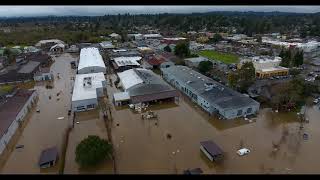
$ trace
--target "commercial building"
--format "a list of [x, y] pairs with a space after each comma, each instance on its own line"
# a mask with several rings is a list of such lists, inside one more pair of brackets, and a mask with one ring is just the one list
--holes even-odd
[[34, 80], [36, 81], [40, 81], [53, 80], [54, 75], [50, 72], [50, 68], [40, 68], [40, 70], [34, 74]]
[[167, 68], [161, 68], [163, 78], [186, 95], [191, 98], [191, 100], [201, 106], [204, 110], [210, 114], [216, 114], [226, 119], [231, 119], [255, 114], [259, 109], [260, 104], [254, 100], [227, 87], [215, 81], [188, 67], [178, 65], [180, 66], [171, 66]]
[[72, 98], [72, 110], [76, 112], [80, 111], [84, 111], [94, 109], [97, 107], [98, 103], [98, 98], [104, 96], [104, 90], [106, 87], [106, 80], [104, 74], [101, 72], [97, 73], [83, 74], [77, 74], [75, 79]]
[[16, 93], [11, 96], [6, 98], [2, 103], [0, 100], [0, 154], [4, 151], [7, 145], [16, 131], [24, 120], [24, 119], [28, 113], [33, 104], [36, 100], [37, 96], [37, 92], [34, 90], [27, 90], [19, 89]]
[[196, 68], [198, 67], [200, 62], [207, 61], [209, 61], [207, 58], [200, 56], [199, 57], [189, 58], [184, 59], [186, 65], [190, 67], [194, 67]]
[[139, 63], [142, 58], [143, 57], [137, 56], [133, 57], [117, 57], [113, 59], [112, 63], [115, 70], [119, 72], [127, 70], [132, 68], [139, 67], [140, 65], [140, 63]]
[[130, 103], [135, 104], [142, 103], [146, 103], [160, 101], [175, 101], [179, 96], [178, 91], [173, 88], [164, 81], [154, 73], [150, 70], [139, 68], [134, 68], [136, 69], [131, 69], [117, 74], [120, 80], [119, 87], [120, 85], [125, 92], [115, 93], [113, 99], [114, 103], [118, 106]]
[[78, 74], [99, 73], [100, 72], [106, 73], [106, 67], [102, 57], [99, 52], [98, 48], [90, 47], [89, 48], [85, 48], [81, 49], [80, 56], [80, 58], [78, 68]]
[[258, 78], [266, 78], [276, 76], [285, 76], [289, 74], [289, 69], [284, 67], [280, 66], [281, 61], [281, 57], [277, 57], [259, 56], [254, 56], [256, 57], [247, 58], [243, 58], [240, 62], [237, 67], [240, 68], [246, 62], [252, 62], [254, 66], [257, 79]]

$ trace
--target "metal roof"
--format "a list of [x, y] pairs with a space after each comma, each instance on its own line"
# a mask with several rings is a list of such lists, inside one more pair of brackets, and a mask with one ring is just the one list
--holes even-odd
[[85, 48], [81, 49], [80, 56], [79, 64], [78, 66], [78, 70], [80, 70], [87, 67], [101, 67], [106, 68], [105, 64], [104, 63], [103, 59], [99, 52], [98, 48], [90, 47], [89, 48]]
[[[103, 86], [102, 82], [106, 80], [104, 75], [101, 71], [100, 73], [81, 74], [77, 74], [75, 79], [73, 93], [72, 97], [72, 101], [76, 101], [80, 100], [91, 99], [97, 98], [97, 94], [96, 89], [98, 88], [102, 88]], [[89, 79], [91, 80], [86, 80]]]
[[52, 147], [47, 149], [46, 149], [42, 151], [40, 156], [38, 164], [39, 164], [40, 167], [42, 164], [49, 163], [49, 162], [57, 160], [58, 156], [58, 151], [57, 147]]
[[161, 69], [162, 71], [170, 74], [180, 81], [185, 83], [188, 89], [192, 90], [193, 92], [197, 92], [197, 94], [203, 98], [211, 104], [215, 104], [223, 109], [236, 108], [242, 107], [254, 104], [258, 104], [259, 103], [252, 99], [217, 82], [188, 67], [184, 66], [169, 66], [171, 67]]
[[209, 140], [208, 141], [204, 141], [200, 142], [201, 146], [203, 146], [208, 153], [212, 156], [222, 155], [223, 153], [223, 152], [218, 145], [213, 142], [214, 141]]

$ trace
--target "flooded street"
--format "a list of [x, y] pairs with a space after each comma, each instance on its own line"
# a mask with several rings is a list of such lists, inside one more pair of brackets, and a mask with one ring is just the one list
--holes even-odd
[[[126, 106], [115, 108], [112, 103], [113, 93], [119, 90], [109, 84], [107, 89], [109, 102], [112, 114], [111, 130], [113, 146], [115, 150], [116, 168], [118, 174], [156, 174], [181, 173], [185, 170], [199, 167], [207, 174], [224, 173], [319, 173], [318, 149], [320, 148], [318, 141], [320, 134], [319, 130], [320, 124], [320, 113], [317, 107], [307, 108], [306, 115], [309, 121], [301, 130], [296, 113], [275, 113], [268, 109], [261, 109], [256, 118], [251, 122], [240, 119], [225, 121], [219, 120], [209, 116], [185, 96], [180, 96], [179, 104], [167, 103], [152, 105], [147, 109], [153, 111], [158, 115], [158, 119], [142, 120], [141, 114], [135, 112]], [[34, 86], [40, 96], [36, 106], [30, 114], [25, 126], [17, 137], [11, 153], [9, 153], [6, 161], [1, 169], [1, 173], [58, 173], [61, 159], [54, 168], [43, 171], [38, 166], [38, 161], [41, 151], [52, 146], [57, 146], [61, 157], [63, 140], [67, 127], [73, 121], [68, 115], [71, 103], [71, 79], [75, 74], [75, 70], [70, 69], [70, 62], [76, 59], [66, 53], [55, 59], [55, 63], [50, 67], [55, 77], [52, 89], [48, 89], [41, 83]], [[94, 173], [101, 174], [114, 174], [114, 168], [111, 160], [106, 161], [95, 167], [88, 169], [80, 169], [75, 160], [75, 150], [78, 143], [89, 135], [97, 135], [104, 139], [108, 139], [107, 129], [99, 109], [76, 114], [74, 128], [70, 131], [65, 159], [64, 174]], [[200, 150], [200, 141], [212, 140], [221, 147], [225, 156], [222, 163], [211, 163]], [[235, 153], [241, 146], [252, 150], [248, 155], [240, 157]], [[24, 145], [23, 149], [15, 149], [15, 145]], [[304, 133], [308, 133], [308, 139], [303, 138]], [[113, 83], [116, 75], [111, 75]], [[40, 113], [36, 113], [36, 109], [40, 109]], [[59, 72], [61, 79], [57, 78]]]
[[67, 174], [94, 174], [92, 173], [99, 174], [113, 174], [113, 165], [111, 160], [108, 160], [98, 165], [98, 166], [87, 169], [81, 169], [78, 165], [75, 160], [75, 156], [76, 146], [84, 139], [88, 137], [88, 135], [96, 135], [104, 139], [108, 139], [107, 135], [107, 131], [103, 119], [99, 115], [99, 110], [92, 110], [92, 111], [77, 113], [75, 121], [76, 121], [74, 127], [70, 133], [68, 147], [66, 155], [66, 160], [64, 173]]
[[[38, 166], [38, 161], [42, 150], [56, 145], [61, 156], [61, 149], [64, 132], [68, 126], [68, 111], [70, 108], [71, 88], [70, 79], [76, 72], [70, 68], [70, 61], [76, 60], [68, 54], [63, 54], [58, 57], [54, 57], [55, 61], [51, 68], [55, 78], [54, 77], [53, 89], [46, 89], [44, 83], [37, 83], [35, 87], [39, 95], [39, 99], [35, 109], [40, 109], [40, 113], [38, 113], [34, 110], [29, 114], [30, 118], [26, 121], [27, 123], [17, 141], [17, 145], [24, 145], [23, 149], [13, 149], [1, 171], [1, 173], [58, 173], [59, 164], [61, 161], [53, 168], [49, 168], [49, 170], [42, 171]], [[56, 77], [60, 73], [60, 79]], [[60, 117], [65, 117], [63, 118], [57, 119]], [[59, 96], [56, 95], [60, 92]], [[51, 96], [51, 99], [48, 97]]]
[[[126, 107], [116, 109], [112, 106], [113, 121], [112, 134], [115, 147], [118, 173], [182, 173], [184, 169], [200, 167], [206, 174], [223, 173], [318, 173], [320, 162], [316, 159], [319, 147], [317, 140], [320, 136], [320, 132], [318, 130], [320, 126], [319, 118], [320, 112], [315, 107], [307, 109], [307, 117], [310, 122], [304, 125], [304, 129], [300, 130], [300, 125], [296, 113], [287, 113], [287, 114], [275, 113], [271, 114], [270, 109], [261, 109], [256, 119], [251, 123], [243, 120], [223, 121], [210, 117], [194, 104], [189, 101], [187, 97], [181, 96], [178, 106], [170, 104], [154, 105], [151, 109], [157, 113], [159, 120], [142, 120], [140, 114], [134, 112]], [[200, 141], [212, 140], [218, 144], [226, 154], [223, 162], [219, 164], [210, 162], [200, 151]], [[248, 155], [241, 157], [236, 154], [241, 144], [245, 147], [252, 151]], [[113, 87], [108, 87], [108, 94], [111, 98], [114, 91], [119, 91]], [[305, 131], [309, 136], [308, 140], [302, 139]], [[167, 134], [171, 134], [171, 138], [167, 138]], [[275, 146], [279, 149], [273, 152]], [[113, 83], [116, 78], [113, 76]]]

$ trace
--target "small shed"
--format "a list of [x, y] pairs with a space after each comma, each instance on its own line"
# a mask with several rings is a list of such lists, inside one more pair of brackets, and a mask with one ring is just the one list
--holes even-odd
[[51, 167], [55, 165], [58, 159], [58, 151], [57, 147], [53, 146], [55, 147], [53, 147], [43, 150], [40, 156], [39, 162], [38, 164], [40, 168], [47, 168]]
[[127, 92], [120, 92], [118, 93], [114, 93], [113, 97], [114, 103], [117, 107], [118, 106], [124, 105], [129, 103], [130, 99], [129, 93]]
[[223, 152], [219, 146], [212, 141], [210, 140], [206, 141], [204, 141], [200, 142], [200, 150], [207, 156], [209, 160], [214, 161], [221, 160], [219, 159], [223, 158]]

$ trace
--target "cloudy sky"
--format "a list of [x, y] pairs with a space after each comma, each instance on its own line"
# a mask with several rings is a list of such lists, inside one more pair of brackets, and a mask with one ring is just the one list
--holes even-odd
[[133, 14], [156, 13], [188, 13], [197, 12], [220, 11], [259, 11], [268, 12], [272, 11], [291, 12], [310, 12], [308, 13], [320, 12], [320, 6], [0, 6], [0, 17], [25, 16], [36, 16], [55, 15], [59, 16], [72, 15], [84, 15], [89, 16], [109, 14], [119, 14], [128, 13]]

